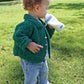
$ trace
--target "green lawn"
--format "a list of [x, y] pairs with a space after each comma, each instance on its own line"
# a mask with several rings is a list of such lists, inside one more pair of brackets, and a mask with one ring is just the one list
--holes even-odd
[[[49, 81], [53, 84], [84, 84], [84, 0], [51, 0], [51, 3], [47, 13], [49, 13], [53, 14], [56, 18], [65, 24], [65, 27], [62, 33], [61, 34], [55, 31], [55, 32], [51, 40], [52, 49], [51, 50], [51, 59], [48, 60], [49, 72]], [[12, 37], [16, 24], [23, 21], [23, 15], [28, 12], [26, 11], [24, 11], [22, 5], [19, 3], [21, 2], [0, 2], [0, 84], [23, 84], [24, 77], [23, 74], [20, 63], [20, 58], [13, 56], [13, 41]]]

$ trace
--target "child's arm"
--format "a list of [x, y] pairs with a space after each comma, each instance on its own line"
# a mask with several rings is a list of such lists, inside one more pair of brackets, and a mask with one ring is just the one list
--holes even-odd
[[49, 24], [47, 24], [50, 29], [54, 29], [53, 26], [52, 26]]
[[33, 43], [31, 38], [28, 38], [31, 36], [32, 32], [32, 27], [28, 25], [25, 24], [27, 23], [22, 23], [19, 25], [17, 25], [15, 31], [13, 35], [13, 39], [18, 46], [22, 49], [25, 50], [27, 47], [31, 52], [35, 53], [39, 51], [41, 49], [39, 48], [44, 48], [42, 46], [37, 44], [34, 42]]
[[[14, 34], [13, 35], [13, 39], [14, 41], [21, 49], [25, 50], [25, 49], [30, 42], [32, 42], [32, 39], [28, 37], [31, 35], [32, 32], [32, 30], [30, 30], [30, 25], [27, 25], [27, 23], [24, 22], [17, 25]], [[31, 29], [32, 29], [32, 28]]]
[[50, 39], [54, 33], [55, 30], [51, 25], [47, 24], [46, 28], [50, 36]]

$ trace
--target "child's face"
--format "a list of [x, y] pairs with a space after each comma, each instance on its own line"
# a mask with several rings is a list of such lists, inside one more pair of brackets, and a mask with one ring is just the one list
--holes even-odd
[[51, 0], [43, 0], [39, 8], [38, 13], [38, 18], [44, 18], [47, 12], [47, 9], [49, 5], [50, 1]]

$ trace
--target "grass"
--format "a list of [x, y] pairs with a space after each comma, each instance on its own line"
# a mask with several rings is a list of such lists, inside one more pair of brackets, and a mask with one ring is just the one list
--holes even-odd
[[[53, 84], [84, 84], [84, 39], [83, 41], [84, 35], [84, 0], [69, 0], [71, 1], [65, 0], [51, 0], [51, 3], [47, 13], [49, 13], [53, 14], [56, 18], [65, 24], [65, 28], [61, 34], [55, 31], [55, 32], [51, 40], [52, 49], [51, 50], [51, 59], [48, 60], [49, 72], [49, 81]], [[16, 24], [17, 24], [22, 21], [23, 21], [23, 15], [28, 12], [26, 12], [24, 11], [20, 2], [15, 2], [12, 1], [8, 2], [0, 2], [0, 40], [0, 84], [23, 84], [24, 77], [23, 74], [20, 63], [20, 58], [16, 57], [13, 56], [13, 41], [12, 37]]]

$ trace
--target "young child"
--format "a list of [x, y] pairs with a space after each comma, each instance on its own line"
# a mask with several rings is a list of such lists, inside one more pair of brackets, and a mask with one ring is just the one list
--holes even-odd
[[25, 14], [24, 17], [24, 21], [16, 26], [16, 27], [15, 31], [13, 35], [14, 45], [13, 52], [15, 56], [19, 56], [21, 59], [21, 63], [25, 78], [24, 83], [25, 84], [36, 84], [37, 80], [37, 76], [38, 78], [38, 83], [41, 84], [52, 84], [48, 82], [48, 68], [46, 60], [48, 58], [50, 58], [50, 48], [51, 50], [50, 43], [50, 39], [52, 36], [54, 32], [54, 31], [53, 27], [49, 25], [45, 25], [45, 23], [39, 18], [44, 18], [47, 12], [47, 9], [49, 5], [50, 1], [51, 0], [23, 0], [23, 3], [24, 9], [28, 11], [28, 14]]

